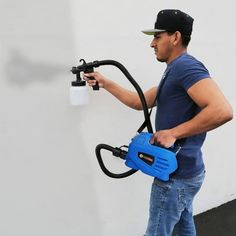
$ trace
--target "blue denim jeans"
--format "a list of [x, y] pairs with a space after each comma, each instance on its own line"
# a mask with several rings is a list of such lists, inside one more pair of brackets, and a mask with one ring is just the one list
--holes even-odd
[[170, 180], [166, 182], [161, 181], [155, 178], [152, 187], [150, 201], [149, 217], [147, 230], [145, 236], [171, 236], [175, 227], [176, 236], [196, 236], [196, 231], [194, 222], [193, 217], [193, 213], [192, 204], [194, 197], [200, 189], [204, 179], [205, 175], [205, 171], [199, 175], [193, 178], [186, 179], [170, 178]]

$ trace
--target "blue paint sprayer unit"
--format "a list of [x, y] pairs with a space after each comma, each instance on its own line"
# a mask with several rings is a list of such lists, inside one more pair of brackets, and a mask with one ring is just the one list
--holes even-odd
[[[139, 170], [146, 174], [157, 178], [164, 181], [168, 181], [170, 174], [174, 172], [178, 168], [176, 156], [180, 149], [182, 145], [178, 145], [176, 144], [172, 147], [168, 149], [164, 148], [157, 144], [153, 145], [149, 142], [153, 134], [153, 131], [150, 119], [152, 109], [149, 111], [144, 95], [141, 89], [137, 83], [132, 77], [124, 66], [120, 63], [116, 61], [112, 60], [95, 61], [93, 62], [87, 63], [82, 59], [83, 64], [72, 68], [71, 72], [76, 75], [76, 81], [72, 81], [72, 85], [77, 86], [85, 86], [85, 82], [80, 78], [80, 73], [83, 72], [88, 73], [93, 72], [95, 67], [98, 67], [104, 65], [111, 65], [115, 66], [120, 69], [136, 90], [139, 96], [140, 100], [142, 104], [144, 115], [144, 122], [138, 130], [139, 134], [132, 138], [129, 146], [124, 145], [120, 147], [113, 147], [109, 145], [105, 144], [98, 144], [95, 150], [98, 162], [103, 172], [108, 176], [114, 178], [122, 178], [127, 177], [133, 174]], [[101, 154], [101, 150], [106, 150], [112, 152], [112, 155], [120, 158], [124, 160], [127, 167], [132, 168], [124, 173], [119, 174], [113, 173], [108, 170], [104, 164]], [[159, 95], [165, 80], [159, 85], [158, 90], [158, 95]], [[157, 96], [153, 102], [153, 108], [159, 96]], [[99, 86], [96, 84], [95, 90], [99, 90]], [[148, 132], [142, 132], [144, 128], [146, 127]], [[91, 76], [90, 79], [95, 80]]]
[[128, 150], [125, 161], [126, 166], [136, 170], [140, 170], [144, 173], [151, 176], [156, 177], [164, 181], [169, 181], [169, 175], [174, 172], [177, 168], [176, 152], [174, 147], [169, 149], [164, 148], [150, 144], [150, 140], [153, 135], [149, 133], [143, 132], [138, 135], [134, 137], [132, 141], [129, 145]]

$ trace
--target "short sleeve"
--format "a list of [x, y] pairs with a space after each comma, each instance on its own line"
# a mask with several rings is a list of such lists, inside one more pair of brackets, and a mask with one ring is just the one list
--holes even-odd
[[210, 75], [204, 64], [195, 59], [193, 60], [194, 59], [190, 60], [184, 60], [178, 63], [176, 63], [175, 67], [178, 80], [178, 84], [186, 90], [187, 90], [193, 85], [197, 82], [201, 80], [206, 78], [210, 78]]

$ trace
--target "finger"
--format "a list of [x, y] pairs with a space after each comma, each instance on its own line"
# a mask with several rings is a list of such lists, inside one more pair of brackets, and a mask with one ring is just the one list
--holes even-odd
[[95, 73], [93, 72], [89, 73], [84, 73], [84, 76], [87, 77], [94, 77], [95, 75]]
[[83, 73], [83, 79], [87, 81], [89, 79], [87, 75], [88, 74]]
[[174, 148], [174, 146], [175, 146], [173, 142], [171, 144], [170, 142], [167, 146], [166, 144], [166, 148]]
[[153, 135], [150, 140], [150, 142], [149, 140], [150, 144], [154, 144], [155, 140], [155, 136]]
[[[88, 82], [91, 81], [95, 81], [95, 78], [93, 76], [89, 76], [85, 75], [84, 74], [83, 79]], [[92, 80], [92, 78], [93, 78], [93, 79]]]
[[93, 86], [97, 83], [93, 80], [89, 80], [87, 81], [89, 85], [89, 86]]

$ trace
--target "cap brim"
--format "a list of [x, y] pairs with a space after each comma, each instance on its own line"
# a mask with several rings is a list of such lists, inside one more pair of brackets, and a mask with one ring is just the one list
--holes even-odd
[[142, 30], [143, 33], [147, 35], [153, 35], [159, 32], [164, 32], [167, 30], [157, 29], [151, 29], [149, 30]]

